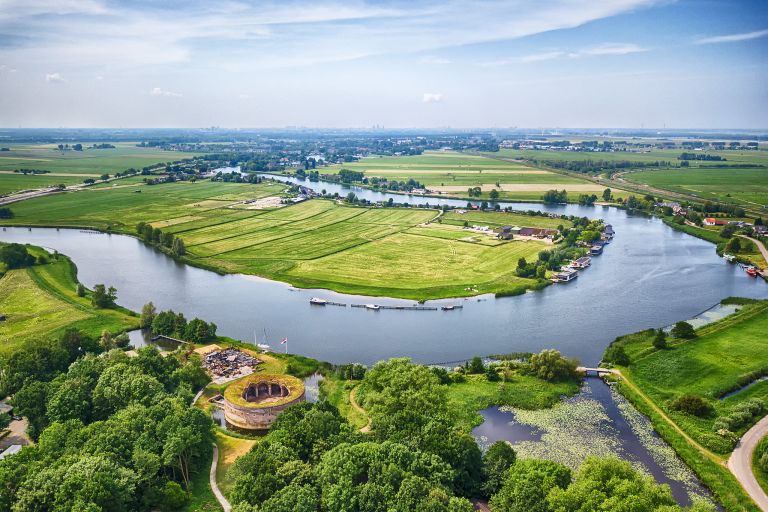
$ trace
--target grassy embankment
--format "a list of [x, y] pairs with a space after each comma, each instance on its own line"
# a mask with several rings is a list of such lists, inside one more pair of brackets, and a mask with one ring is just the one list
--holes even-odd
[[752, 468], [755, 476], [759, 484], [764, 491], [768, 494], [768, 471], [765, 471], [759, 464], [759, 457], [763, 454], [768, 453], [768, 436], [765, 436], [759, 443], [753, 455]]
[[466, 198], [468, 188], [480, 187], [482, 191], [481, 195], [472, 199], [488, 200], [491, 190], [496, 190], [499, 194], [498, 200], [519, 201], [540, 201], [544, 193], [549, 189], [567, 190], [574, 201], [581, 193], [600, 195], [604, 189], [601, 185], [539, 168], [520, 162], [506, 162], [483, 156], [456, 152], [428, 151], [418, 156], [388, 157], [373, 157], [320, 170], [321, 173], [333, 174], [343, 168], [363, 172], [367, 178], [377, 177], [395, 181], [407, 181], [412, 178], [439, 195]]
[[[646, 331], [621, 337], [615, 343], [624, 346], [631, 362], [628, 367], [620, 367], [623, 377], [619, 389], [637, 408], [651, 419], [655, 428], [707, 485], [727, 510], [757, 510], [738, 483], [724, 465], [734, 445], [712, 430], [716, 419], [727, 415], [747, 400], [754, 398], [768, 399], [768, 382], [758, 383], [728, 398], [720, 399], [725, 392], [739, 388], [750, 373], [765, 370], [768, 359], [768, 347], [765, 343], [765, 333], [768, 328], [768, 301], [747, 301], [738, 312], [697, 331], [697, 337], [691, 340], [673, 340], [666, 351], [652, 348], [653, 331]], [[673, 410], [670, 406], [674, 399], [686, 393], [704, 397], [713, 408], [714, 413], [701, 418]], [[750, 427], [749, 421], [734, 432], [738, 437]]]
[[[116, 172], [122, 172], [130, 168], [140, 169], [154, 164], [195, 157], [198, 153], [182, 153], [165, 151], [155, 148], [138, 148], [135, 143], [114, 143], [115, 149], [94, 149], [88, 148], [92, 143], [82, 142], [84, 147], [83, 151], [59, 151], [56, 144], [15, 144], [8, 146], [11, 151], [0, 152], [0, 196], [22, 190], [48, 187], [60, 184], [70, 185], [83, 183], [84, 179], [91, 178], [98, 181], [102, 174], [112, 175]], [[141, 181], [141, 176], [104, 184], [99, 187], [108, 187]], [[51, 171], [45, 174], [27, 175], [12, 172], [18, 169], [30, 169]]]
[[0, 323], [0, 351], [9, 352], [29, 340], [56, 337], [69, 328], [76, 328], [96, 337], [104, 330], [119, 332], [136, 328], [138, 324], [138, 318], [125, 308], [100, 309], [92, 306], [89, 291], [83, 298], [76, 295], [77, 279], [77, 269], [70, 259], [63, 255], [50, 255], [44, 249], [28, 246], [30, 253], [36, 256], [43, 254], [49, 259], [48, 263], [7, 271], [0, 279], [0, 314], [6, 315], [7, 319]]
[[[431, 223], [439, 214], [437, 210], [387, 208], [357, 208], [338, 205], [328, 200], [314, 200], [276, 209], [253, 210], [242, 200], [281, 195], [284, 186], [272, 183], [250, 184], [198, 182], [74, 192], [28, 200], [14, 205], [15, 218], [3, 223], [9, 225], [84, 227], [133, 234], [137, 223], [142, 221], [180, 237], [187, 247], [186, 263], [222, 272], [241, 272], [286, 282], [298, 287], [330, 289], [341, 292], [422, 300], [488, 293], [514, 294], [542, 287], [547, 283], [516, 276], [514, 271], [518, 258], [535, 259], [538, 252], [553, 246], [540, 241], [497, 241], [492, 235], [471, 233], [462, 229], [454, 214], [447, 215], [445, 224]], [[528, 227], [570, 226], [566, 220], [490, 212], [487, 224], [515, 224]]]

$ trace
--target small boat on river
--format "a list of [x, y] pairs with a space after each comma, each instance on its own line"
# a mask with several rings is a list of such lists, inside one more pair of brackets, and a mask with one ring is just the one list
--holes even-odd
[[731, 263], [735, 261], [736, 257], [734, 255], [725, 253], [722, 257], [727, 261]]
[[378, 311], [380, 308], [380, 306], [376, 304], [365, 304], [364, 308], [371, 310]]
[[751, 266], [746, 268], [746, 272], [749, 276], [753, 277], [757, 277], [758, 273], [757, 268], [753, 266]]
[[309, 300], [310, 304], [315, 305], [319, 305], [324, 306], [328, 304], [328, 301], [325, 299], [314, 297]]
[[457, 305], [453, 304], [455, 305], [447, 305], [441, 306], [441, 310], [446, 311], [452, 311], [456, 309], [460, 309], [464, 307], [461, 305]]

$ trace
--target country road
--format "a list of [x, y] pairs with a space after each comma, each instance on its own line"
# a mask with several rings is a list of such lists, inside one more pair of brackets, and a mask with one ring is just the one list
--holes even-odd
[[752, 456], [758, 442], [768, 434], [768, 416], [766, 416], [751, 428], [741, 439], [728, 461], [728, 468], [739, 481], [746, 491], [764, 512], [768, 512], [768, 496], [765, 491], [761, 488], [752, 471]]
[[768, 266], [768, 250], [765, 246], [760, 240], [744, 235], [738, 235], [741, 237], [747, 239], [751, 241], [756, 245], [763, 257], [763, 258]]

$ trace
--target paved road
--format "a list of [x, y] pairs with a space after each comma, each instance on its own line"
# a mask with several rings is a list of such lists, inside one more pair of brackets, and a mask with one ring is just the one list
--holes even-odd
[[768, 250], [765, 246], [761, 241], [751, 237], [744, 235], [738, 235], [741, 237], [749, 240], [755, 243], [755, 244], [759, 250], [767, 264], [768, 264]]
[[216, 473], [219, 453], [217, 445], [214, 442], [213, 447], [213, 457], [210, 472], [210, 486], [213, 492], [224, 512], [231, 512], [231, 506], [225, 496], [221, 493], [216, 480]]
[[742, 437], [733, 453], [728, 461], [728, 467], [747, 492], [763, 511], [768, 512], [768, 496], [765, 491], [761, 488], [754, 475], [752, 469], [752, 456], [758, 442], [768, 434], [768, 415], [756, 424]]

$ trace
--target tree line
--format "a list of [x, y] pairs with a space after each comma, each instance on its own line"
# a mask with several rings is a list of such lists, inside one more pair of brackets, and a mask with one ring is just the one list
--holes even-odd
[[158, 228], [154, 228], [150, 224], [143, 222], [139, 222], [136, 227], [136, 233], [143, 241], [151, 245], [168, 250], [175, 256], [182, 256], [186, 254], [186, 249], [182, 239], [170, 233], [164, 232]]

